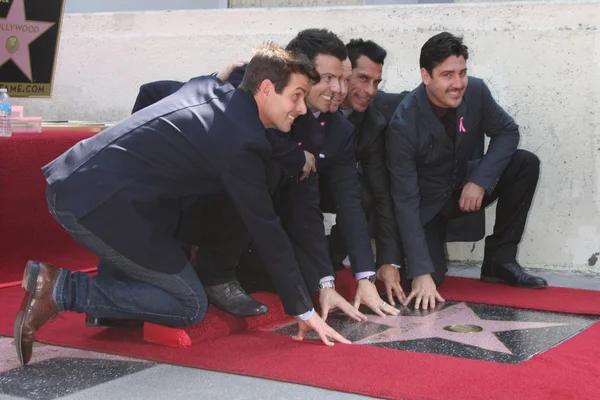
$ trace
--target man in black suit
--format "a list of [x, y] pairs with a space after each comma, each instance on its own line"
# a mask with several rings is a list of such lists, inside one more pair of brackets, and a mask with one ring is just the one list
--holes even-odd
[[[364, 304], [380, 315], [391, 314], [396, 315], [398, 311], [380, 298], [374, 284], [375, 270], [366, 215], [362, 206], [361, 190], [356, 169], [354, 128], [339, 112], [335, 112], [348, 82], [348, 65], [344, 74], [344, 65], [348, 51], [343, 43], [335, 34], [322, 30], [310, 29], [301, 32], [288, 45], [285, 49], [303, 52], [312, 60], [321, 76], [321, 83], [312, 87], [306, 99], [307, 105], [311, 112], [298, 119], [291, 133], [310, 131], [317, 138], [322, 137], [323, 143], [314, 147], [315, 155], [319, 155], [317, 163], [322, 211], [335, 213], [337, 223], [341, 228], [341, 238], [347, 248], [353, 272], [358, 282], [358, 287], [354, 303], [354, 307]], [[321, 292], [334, 284], [333, 276], [325, 276], [323, 270], [308, 262], [299, 262], [309, 288], [318, 282], [317, 289]], [[337, 57], [325, 52], [322, 43], [326, 37], [331, 48], [336, 49]]]
[[[375, 271], [366, 218], [361, 205], [360, 189], [355, 165], [353, 128], [341, 114], [328, 112], [335, 98], [340, 92], [340, 79], [342, 75], [342, 61], [348, 57], [344, 43], [333, 33], [323, 29], [307, 29], [299, 33], [285, 49], [307, 55], [314, 63], [321, 79], [318, 85], [314, 85], [305, 99], [310, 112], [295, 121], [287, 140], [318, 156], [318, 174], [301, 183], [285, 180], [280, 183], [274, 194], [275, 207], [290, 238], [305, 281], [311, 293], [318, 293], [324, 319], [330, 309], [337, 307], [355, 319], [364, 319], [364, 315], [357, 310], [361, 302], [381, 315], [399, 313], [395, 308], [381, 300], [373, 283], [369, 279], [375, 275]], [[354, 306], [345, 301], [335, 290], [334, 278], [322, 221], [323, 215], [313, 192], [315, 188], [322, 194], [325, 187], [331, 198], [339, 223], [344, 226], [344, 238], [350, 251], [350, 257], [354, 273], [359, 281]], [[238, 278], [247, 286], [264, 275], [261, 261], [252, 250], [242, 255]], [[188, 222], [194, 218], [185, 218]], [[320, 188], [315, 186], [318, 181]]]
[[[182, 211], [179, 225], [175, 234], [177, 239], [193, 246], [191, 250], [191, 261], [202, 281], [210, 303], [226, 312], [239, 317], [255, 316], [269, 312], [267, 307], [248, 296], [236, 277], [235, 270], [241, 259], [247, 262], [239, 271], [245, 286], [255, 290], [264, 288], [253, 283], [256, 279], [261, 280], [262, 272], [258, 272], [251, 266], [262, 263], [261, 255], [251, 254], [251, 238], [231, 200], [225, 193], [199, 199]], [[328, 255], [321, 212], [319, 208], [319, 194], [316, 176], [312, 176], [305, 180], [314, 164], [314, 155], [322, 151], [324, 129], [314, 118], [303, 118], [295, 121], [292, 134], [274, 130], [268, 130], [268, 137], [273, 148], [271, 159], [267, 166], [267, 178], [276, 209], [289, 236], [303, 271], [310, 283], [308, 287], [311, 293], [316, 292], [320, 274], [333, 278], [333, 271]], [[334, 34], [318, 30], [314, 32], [308, 31], [298, 36], [302, 42], [314, 43], [320, 54], [329, 59], [330, 65], [322, 69], [324, 80], [315, 86], [337, 93], [339, 77], [334, 65], [340, 60], [331, 62], [334, 57], [346, 57], [343, 45]], [[133, 113], [176, 92], [185, 84], [175, 81], [158, 81], [142, 85], [135, 103]], [[323, 310], [338, 307], [356, 320], [365, 319], [363, 315], [346, 301], [331, 287], [321, 291], [321, 306]], [[245, 65], [239, 65], [234, 70], [232, 65], [216, 75], [222, 81], [226, 80], [236, 88], [241, 82], [245, 72]], [[89, 316], [87, 322], [88, 326], [122, 327], [127, 321], [101, 319]]]
[[[189, 245], [190, 260], [203, 284], [210, 304], [235, 316], [244, 317], [261, 315], [268, 312], [268, 307], [249, 296], [236, 279], [235, 270], [239, 263], [241, 255], [250, 245], [251, 237], [233, 203], [226, 193], [219, 194], [199, 199], [189, 206], [182, 209], [180, 222], [175, 234], [177, 239]], [[283, 176], [293, 177], [301, 181], [307, 178], [310, 173], [315, 171], [315, 159], [313, 155], [284, 138], [278, 137], [277, 131], [267, 130], [267, 136], [272, 146], [271, 160], [267, 164], [266, 168], [269, 191], [272, 195]], [[178, 91], [185, 83], [180, 81], [162, 80], [141, 85], [132, 113], [134, 113], [159, 101]], [[214, 75], [222, 81], [226, 81], [237, 87], [241, 84], [246, 67], [245, 63], [240, 62], [230, 65], [220, 72]], [[132, 328], [141, 326], [142, 321], [135, 321], [135, 325], [129, 321], [111, 320], [88, 316], [85, 323], [89, 326]], [[302, 203], [297, 199], [296, 204]]]
[[[517, 124], [494, 100], [488, 88], [482, 80], [467, 76], [468, 49], [457, 36], [444, 32], [429, 39], [421, 49], [420, 64], [423, 83], [402, 101], [387, 129], [387, 161], [391, 176], [392, 193], [397, 221], [407, 258], [406, 280], [411, 281], [412, 290], [405, 303], [415, 299], [415, 308], [435, 307], [436, 301], [444, 301], [437, 291], [447, 271], [444, 247], [445, 227], [450, 219], [476, 211], [498, 200], [494, 233], [486, 238], [485, 253], [480, 280], [488, 282], [500, 282], [527, 288], [540, 288], [547, 285], [545, 280], [525, 273], [516, 260], [517, 247], [521, 239], [539, 175], [539, 159], [533, 154], [524, 150], [518, 150], [519, 132]], [[468, 160], [485, 133], [491, 140], [485, 156], [478, 160]]]
[[[360, 39], [354, 39], [346, 44], [351, 65], [351, 73], [348, 82], [347, 94], [340, 106], [340, 110], [354, 126], [355, 144], [354, 148], [359, 174], [363, 206], [365, 212], [375, 231], [377, 276], [384, 284], [389, 302], [394, 305], [394, 295], [402, 302], [405, 298], [400, 282], [399, 268], [403, 261], [399, 235], [394, 214], [389, 184], [389, 177], [386, 165], [385, 138], [384, 134], [393, 113], [405, 94], [384, 93], [377, 90], [382, 78], [382, 71], [387, 51], [373, 41]], [[332, 229], [329, 239], [331, 256], [335, 266], [340, 266], [347, 253], [339, 226], [335, 224]]]
[[48, 183], [47, 196], [50, 213], [72, 236], [100, 258], [97, 277], [67, 270], [45, 263], [30, 261], [25, 268], [23, 283], [26, 293], [15, 321], [15, 345], [20, 362], [24, 365], [30, 360], [35, 332], [61, 311], [87, 312], [99, 317], [139, 319], [169, 326], [183, 326], [197, 323], [203, 319], [207, 307], [206, 294], [180, 243], [174, 238], [183, 203], [222, 192], [227, 192], [261, 252], [288, 314], [298, 316], [301, 334], [313, 328], [325, 343], [331, 345], [327, 337], [349, 343], [330, 327], [315, 313], [288, 239], [273, 208], [265, 176], [265, 164], [271, 153], [271, 146], [266, 137], [265, 127], [289, 132], [295, 118], [306, 113], [304, 98], [312, 83], [319, 79], [307, 57], [293, 54], [273, 45], [266, 45], [259, 49], [249, 64], [246, 76], [238, 90], [212, 77], [203, 77], [192, 80], [176, 93], [133, 115], [93, 137], [80, 142], [42, 169]]

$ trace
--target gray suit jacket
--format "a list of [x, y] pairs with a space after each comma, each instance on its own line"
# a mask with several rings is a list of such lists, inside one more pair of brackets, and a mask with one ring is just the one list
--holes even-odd
[[[471, 76], [462, 103], [457, 109], [456, 143], [447, 135], [442, 124], [433, 112], [423, 84], [406, 97], [397, 109], [386, 133], [388, 161], [396, 216], [408, 263], [409, 277], [432, 273], [434, 269], [425, 240], [423, 225], [430, 221], [441, 209], [453, 192], [469, 181], [476, 183], [491, 193], [518, 146], [519, 138], [518, 127], [512, 118], [496, 103], [484, 82]], [[478, 163], [470, 162], [470, 157], [485, 134], [491, 138], [487, 153]]]

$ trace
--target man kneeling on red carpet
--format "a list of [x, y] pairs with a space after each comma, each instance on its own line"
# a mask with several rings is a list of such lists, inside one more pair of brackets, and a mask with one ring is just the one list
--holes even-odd
[[97, 275], [93, 277], [35, 261], [28, 262], [23, 277], [23, 287], [27, 290], [15, 321], [15, 345], [20, 362], [25, 365], [31, 358], [34, 335], [47, 321], [62, 311], [86, 313], [103, 318], [137, 319], [169, 326], [194, 325], [203, 319], [207, 308], [206, 293], [187, 257], [182, 244], [174, 238], [182, 206], [186, 201], [225, 192], [232, 200], [262, 256], [288, 314], [310, 316], [299, 321], [301, 330], [314, 329], [326, 344], [333, 345], [326, 337], [349, 344], [315, 312], [291, 245], [274, 211], [267, 185], [265, 167], [271, 153], [271, 145], [266, 135], [266, 127], [288, 132], [295, 118], [306, 113], [305, 97], [311, 86], [321, 78], [306, 56], [290, 53], [272, 44], [260, 47], [250, 62], [242, 84], [236, 89], [214, 77], [202, 77], [191, 80], [174, 95], [129, 117], [110, 128], [74, 146], [42, 169], [48, 183], [47, 198], [50, 213], [76, 240], [100, 258]]

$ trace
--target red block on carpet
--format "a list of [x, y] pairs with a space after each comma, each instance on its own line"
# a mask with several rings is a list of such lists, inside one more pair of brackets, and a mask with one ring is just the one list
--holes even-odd
[[150, 342], [173, 347], [187, 347], [191, 345], [192, 341], [184, 329], [178, 328], [173, 328], [145, 322], [143, 330], [144, 334], [144, 340]]

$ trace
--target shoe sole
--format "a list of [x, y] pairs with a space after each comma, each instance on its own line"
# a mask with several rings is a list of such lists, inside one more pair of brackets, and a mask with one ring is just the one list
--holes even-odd
[[29, 293], [25, 310], [19, 310], [19, 311], [15, 319], [13, 334], [15, 346], [18, 358], [21, 365], [25, 367], [26, 363], [23, 357], [22, 336], [24, 325], [29, 307], [32, 300], [40, 268], [39, 263], [32, 261], [28, 261], [25, 269], [21, 286]]
[[224, 309], [225, 308], [220, 307], [213, 303], [209, 303], [213, 306], [221, 311], [238, 318], [247, 318], [259, 316], [267, 314], [269, 311], [268, 309], [264, 312], [256, 314], [247, 315], [235, 313], [233, 313]]
[[94, 318], [90, 319], [86, 319], [85, 327], [96, 328], [110, 329], [123, 330], [138, 330], [143, 329], [144, 323], [140, 323], [139, 325], [119, 325], [118, 323], [114, 324], [100, 323], [98, 318]]
[[525, 286], [523, 285], [513, 284], [501, 279], [493, 277], [485, 277], [481, 276], [480, 281], [487, 283], [498, 283], [505, 284], [511, 286], [520, 288], [533, 289], [542, 289], [548, 286], [546, 285]]

